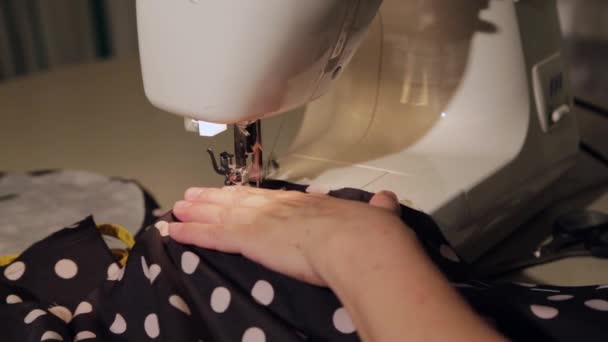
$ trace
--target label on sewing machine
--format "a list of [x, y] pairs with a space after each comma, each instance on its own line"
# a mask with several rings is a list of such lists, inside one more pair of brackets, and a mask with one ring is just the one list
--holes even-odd
[[561, 54], [557, 53], [534, 66], [533, 71], [533, 86], [538, 114], [543, 131], [547, 132], [561, 120], [563, 116], [569, 113], [571, 104], [571, 96], [567, 86], [566, 77]]

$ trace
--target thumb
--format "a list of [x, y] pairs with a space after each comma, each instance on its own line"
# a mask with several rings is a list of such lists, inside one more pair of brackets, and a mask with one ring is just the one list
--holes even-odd
[[373, 196], [369, 202], [370, 205], [381, 208], [389, 210], [393, 212], [398, 215], [400, 214], [400, 206], [397, 195], [395, 193], [388, 191], [380, 191]]

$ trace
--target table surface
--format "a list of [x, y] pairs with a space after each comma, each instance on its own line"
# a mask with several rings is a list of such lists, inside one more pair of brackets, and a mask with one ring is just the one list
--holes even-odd
[[[232, 149], [232, 137], [228, 133], [212, 139], [205, 139], [184, 131], [183, 120], [153, 107], [144, 96], [138, 59], [133, 59], [113, 60], [75, 66], [16, 79], [0, 84], [0, 155], [2, 159], [0, 171], [23, 171], [56, 168], [86, 170], [106, 175], [135, 179], [150, 190], [165, 209], [180, 198], [187, 187], [195, 185], [220, 186], [223, 179], [213, 173], [205, 149], [210, 146], [218, 150]], [[533, 220], [499, 248], [490, 257], [498, 260], [518, 252], [529, 245], [538, 234], [546, 229], [557, 215], [573, 208], [587, 207], [608, 213], [608, 192], [605, 187], [594, 187], [595, 191], [572, 195], [586, 186], [600, 183], [608, 178], [608, 172], [598, 163], [585, 156], [581, 156], [579, 164], [557, 184], [555, 192], [568, 199], [547, 210]], [[568, 285], [581, 285], [593, 283], [608, 283], [607, 261], [588, 258], [576, 258], [529, 269], [517, 276], [527, 281]], [[608, 124], [607, 120], [582, 112], [579, 116], [581, 136], [608, 155]]]

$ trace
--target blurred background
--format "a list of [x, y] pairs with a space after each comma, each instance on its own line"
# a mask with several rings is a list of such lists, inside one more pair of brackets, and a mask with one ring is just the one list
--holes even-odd
[[135, 0], [0, 0], [0, 81], [30, 73], [50, 69], [69, 64], [80, 63], [101, 59], [133, 55], [137, 53]]
[[[168, 208], [183, 195], [183, 190], [195, 184], [219, 185], [222, 178], [208, 171], [211, 164], [203, 148], [212, 147], [218, 152], [233, 148], [230, 135], [210, 141], [184, 132], [182, 119], [152, 107], [144, 95], [138, 61], [135, 0], [0, 0], [0, 173], [48, 168], [91, 171], [103, 175], [134, 179], [150, 189], [163, 208]], [[577, 115], [581, 140], [608, 156], [608, 125], [604, 112], [581, 101], [608, 109], [608, 0], [558, 0], [564, 39], [564, 54], [569, 62], [571, 79], [578, 102]], [[533, 250], [546, 235], [556, 217], [575, 208], [588, 208], [608, 213], [608, 191], [605, 185], [608, 175], [600, 154], [587, 150], [579, 155], [576, 166], [560, 179], [550, 194], [556, 203], [529, 222], [486, 259], [491, 263]], [[590, 258], [583, 260], [567, 260], [526, 270], [520, 281], [569, 285], [608, 284], [605, 261]], [[3, 229], [0, 222], [0, 249], [3, 241], [12, 241], [1, 234], [18, 234], [16, 229]], [[280, 121], [271, 119], [264, 123], [269, 131], [277, 130]], [[109, 220], [134, 229], [138, 226], [119, 220]], [[107, 197], [111, 204], [116, 193], [112, 188]], [[39, 239], [29, 234], [30, 243]], [[33, 216], [45, 218], [39, 211]], [[131, 202], [122, 198], [117, 203]], [[63, 204], [62, 209], [74, 209]], [[401, 0], [425, 2], [429, 0]]]
[[[135, 0], [0, 0], [0, 81], [69, 64], [86, 62], [101, 59], [137, 55]], [[608, 97], [604, 94], [608, 86], [608, 10], [608, 0], [558, 0], [564, 36], [564, 49], [571, 65], [571, 78], [577, 97], [608, 108]]]

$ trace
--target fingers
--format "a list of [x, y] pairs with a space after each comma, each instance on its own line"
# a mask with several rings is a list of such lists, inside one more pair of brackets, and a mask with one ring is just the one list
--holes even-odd
[[369, 202], [370, 205], [381, 208], [389, 210], [397, 214], [400, 214], [400, 206], [397, 195], [392, 192], [388, 191], [380, 191], [373, 196]]
[[220, 189], [214, 188], [191, 188], [186, 191], [184, 196], [186, 201], [192, 202], [209, 203], [226, 206], [238, 207], [236, 206], [257, 208], [269, 203], [271, 199], [273, 192], [268, 190], [241, 186], [233, 186]]
[[174, 213], [182, 222], [194, 222], [208, 224], [251, 224], [271, 212], [275, 214], [281, 212], [281, 208], [285, 209], [295, 205], [301, 206], [306, 204], [301, 198], [304, 194], [285, 191], [270, 190], [248, 187], [234, 186], [221, 189], [213, 188], [192, 188], [187, 190], [185, 194], [185, 200], [177, 202], [174, 206]]
[[188, 222], [193, 222], [207, 224], [249, 224], [253, 222], [256, 216], [256, 212], [253, 208], [235, 207], [224, 205], [220, 205], [209, 203], [204, 203], [183, 201], [179, 201], [175, 203], [173, 210], [174, 215], [181, 221]]
[[223, 225], [211, 224], [189, 223], [171, 223], [169, 226], [169, 231], [171, 238], [181, 243], [195, 245], [200, 247], [228, 253], [241, 253], [241, 247], [244, 240], [243, 237], [245, 229], [247, 229], [247, 225]]

